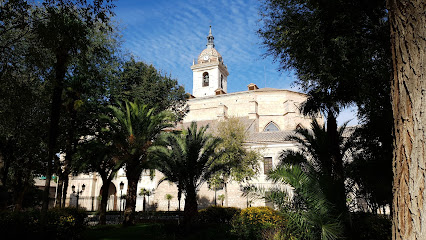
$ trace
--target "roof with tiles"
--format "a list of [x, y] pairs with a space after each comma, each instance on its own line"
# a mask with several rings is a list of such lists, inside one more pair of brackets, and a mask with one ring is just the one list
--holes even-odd
[[289, 142], [286, 139], [288, 136], [294, 134], [294, 131], [278, 131], [274, 132], [254, 132], [250, 134], [248, 139], [247, 142], [250, 143], [280, 143]]
[[[288, 142], [288, 140], [285, 140], [289, 135], [294, 134], [294, 131], [287, 131], [265, 132], [256, 132], [255, 130], [256, 120], [245, 117], [239, 117], [240, 121], [247, 127], [246, 131], [248, 135], [247, 143], [281, 143]], [[196, 125], [201, 126], [209, 125], [207, 132], [214, 135], [219, 123], [217, 120], [207, 120], [203, 121], [198, 121]], [[189, 122], [185, 122], [180, 124], [176, 128], [176, 130], [181, 130], [189, 127], [191, 123]]]

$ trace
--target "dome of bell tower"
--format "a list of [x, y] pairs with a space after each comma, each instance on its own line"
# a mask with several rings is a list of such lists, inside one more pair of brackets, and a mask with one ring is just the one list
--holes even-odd
[[221, 54], [214, 48], [206, 48], [199, 54], [197, 62], [198, 64], [202, 63], [213, 62], [218, 62], [223, 63], [223, 60]]
[[215, 47], [214, 42], [214, 38], [212, 34], [211, 27], [210, 25], [209, 35], [207, 37], [207, 45], [206, 43], [207, 48], [202, 51], [199, 55], [197, 61], [198, 64], [210, 62], [216, 62], [223, 63], [223, 60], [221, 54], [213, 47]]

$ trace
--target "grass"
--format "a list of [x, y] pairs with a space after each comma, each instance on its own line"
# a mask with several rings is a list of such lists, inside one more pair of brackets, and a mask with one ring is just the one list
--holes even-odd
[[125, 228], [120, 225], [112, 225], [91, 227], [82, 234], [83, 239], [98, 240], [107, 240], [130, 239], [140, 239], [161, 240], [165, 239], [170, 240], [176, 239], [177, 240], [181, 239], [196, 240], [196, 239], [211, 240], [224, 239], [222, 240], [234, 239], [229, 232], [229, 225], [221, 224], [210, 224], [198, 225], [186, 234], [181, 232], [176, 224], [145, 223]]

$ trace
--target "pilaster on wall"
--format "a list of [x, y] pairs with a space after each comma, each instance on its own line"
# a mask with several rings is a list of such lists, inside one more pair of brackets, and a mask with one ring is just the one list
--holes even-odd
[[249, 119], [257, 119], [259, 118], [258, 111], [258, 105], [257, 101], [253, 100], [254, 101], [249, 101], [249, 112], [248, 110]]
[[258, 132], [259, 126], [259, 121], [258, 106], [258, 102], [254, 100], [250, 101], [249, 102], [249, 109], [248, 113], [249, 119], [253, 119], [255, 121], [253, 122], [255, 125], [251, 127], [254, 127], [254, 132]]
[[296, 113], [297, 108], [296, 105], [297, 104], [298, 106], [298, 103], [297, 103], [292, 100], [288, 100], [283, 103], [284, 114], [283, 114], [284, 116], [291, 113]]
[[217, 108], [217, 116], [218, 120], [223, 120], [227, 119], [228, 115], [228, 107], [225, 105], [221, 103]]

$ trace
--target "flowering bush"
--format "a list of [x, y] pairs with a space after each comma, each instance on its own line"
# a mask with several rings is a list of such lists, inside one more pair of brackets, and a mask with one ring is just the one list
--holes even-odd
[[276, 211], [270, 208], [266, 207], [251, 207], [242, 210], [239, 214], [234, 217], [232, 221], [232, 233], [236, 235], [241, 239], [262, 239], [264, 234], [266, 233], [270, 234], [272, 232], [279, 231], [279, 229], [284, 227], [286, 222], [284, 218]]

